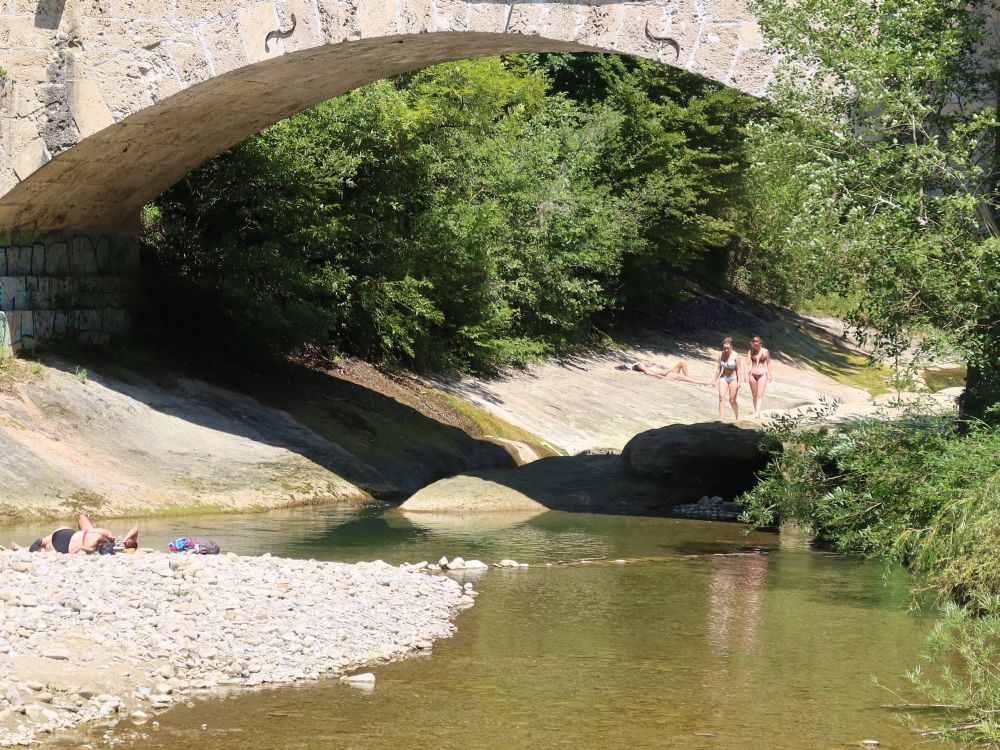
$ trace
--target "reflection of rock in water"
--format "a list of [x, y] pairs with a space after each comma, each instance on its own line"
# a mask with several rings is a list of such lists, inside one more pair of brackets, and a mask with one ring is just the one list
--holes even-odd
[[459, 531], [463, 532], [474, 531], [480, 532], [501, 530], [526, 522], [547, 511], [539, 505], [539, 509], [530, 509], [514, 511], [501, 511], [486, 513], [475, 513], [469, 514], [398, 511], [411, 525], [438, 531]]

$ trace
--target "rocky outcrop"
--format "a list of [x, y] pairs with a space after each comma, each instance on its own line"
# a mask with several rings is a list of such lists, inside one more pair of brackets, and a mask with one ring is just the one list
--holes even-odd
[[671, 494], [686, 496], [685, 503], [704, 495], [732, 497], [755, 486], [758, 474], [767, 464], [770, 450], [780, 447], [776, 441], [753, 427], [714, 422], [685, 425], [673, 425], [637, 434], [626, 446], [621, 456], [625, 471], [634, 476], [662, 481], [671, 488]]
[[637, 476], [626, 472], [620, 455], [582, 455], [569, 457], [548, 457], [512, 470], [495, 470], [467, 473], [436, 482], [424, 488], [401, 506], [402, 511], [434, 511], [437, 515], [448, 512], [456, 514], [489, 513], [501, 511], [540, 509], [580, 512], [627, 514], [658, 514], [668, 512], [670, 507], [678, 503], [696, 501], [704, 492], [695, 492], [655, 479]]
[[440, 480], [418, 491], [402, 505], [401, 509], [410, 512], [436, 512], [447, 511], [457, 513], [489, 513], [493, 512], [508, 513], [514, 511], [543, 511], [547, 509], [542, 504], [512, 487], [477, 476], [460, 475]]

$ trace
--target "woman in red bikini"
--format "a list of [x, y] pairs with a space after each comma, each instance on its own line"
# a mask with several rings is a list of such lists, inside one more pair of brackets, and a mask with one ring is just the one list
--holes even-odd
[[[87, 515], [80, 515], [78, 520], [79, 532], [66, 527], [58, 529], [48, 535], [33, 542], [28, 548], [30, 552], [43, 551], [52, 551], [71, 554], [82, 552], [88, 554], [94, 553], [102, 542], [109, 542], [113, 543], [119, 538], [106, 529], [94, 527]], [[125, 550], [129, 550], [137, 548], [138, 527], [133, 527], [123, 538]], [[10, 547], [14, 550], [22, 549], [22, 545], [12, 542]]]
[[764, 396], [768, 385], [773, 379], [769, 351], [763, 347], [761, 337], [755, 335], [752, 339], [751, 347], [748, 351], [746, 361], [747, 379], [753, 396], [754, 416], [760, 419], [763, 406]]

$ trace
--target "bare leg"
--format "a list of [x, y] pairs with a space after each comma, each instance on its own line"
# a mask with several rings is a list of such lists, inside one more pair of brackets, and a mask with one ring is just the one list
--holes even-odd
[[93, 524], [91, 522], [89, 518], [86, 514], [81, 514], [78, 519], [78, 525], [80, 530], [89, 530], [93, 528]]
[[695, 379], [672, 371], [662, 376], [666, 379], [695, 384], [710, 385], [710, 381], [701, 380]]
[[679, 360], [670, 370], [669, 372], [683, 375], [684, 377], [688, 377], [689, 375], [688, 369], [686, 364], [683, 360]]
[[764, 396], [767, 389], [768, 383], [767, 376], [765, 375], [760, 378], [757, 385], [757, 402], [756, 406], [757, 416], [761, 416], [763, 409]]
[[10, 545], [11, 550], [15, 550], [13, 551], [24, 549], [24, 547], [23, 547], [17, 543], [15, 541], [11, 540]]
[[758, 414], [758, 394], [759, 382], [755, 374], [751, 373], [748, 379], [750, 388], [752, 395], [754, 414], [756, 417]]
[[739, 409], [737, 401], [737, 395], [739, 388], [739, 381], [734, 379], [734, 381], [727, 384], [731, 404], [734, 414], [735, 420], [739, 421]]
[[721, 376], [717, 381], [719, 397], [719, 420], [724, 421], [725, 405], [728, 393], [728, 383]]
[[138, 526], [136, 526], [131, 528], [124, 538], [124, 546], [127, 548], [137, 548], [137, 541], [139, 530]]

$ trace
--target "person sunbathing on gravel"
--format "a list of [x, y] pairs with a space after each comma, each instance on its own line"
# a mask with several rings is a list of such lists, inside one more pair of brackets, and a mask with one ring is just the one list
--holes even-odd
[[[80, 514], [78, 522], [79, 530], [75, 531], [67, 527], [59, 528], [48, 535], [36, 540], [27, 548], [30, 552], [45, 551], [53, 551], [61, 553], [72, 554], [80, 552], [88, 554], [96, 553], [105, 554], [113, 553], [118, 548], [125, 551], [137, 549], [138, 527], [133, 527], [124, 537], [120, 538], [113, 534], [108, 529], [95, 527], [86, 514]], [[11, 549], [16, 550], [25, 548], [12, 540]]]
[[664, 379], [697, 384], [708, 385], [709, 381], [695, 379], [690, 377], [688, 372], [688, 368], [684, 360], [680, 360], [671, 368], [667, 368], [663, 366], [650, 363], [627, 363], [632, 370], [638, 371], [644, 374]]

